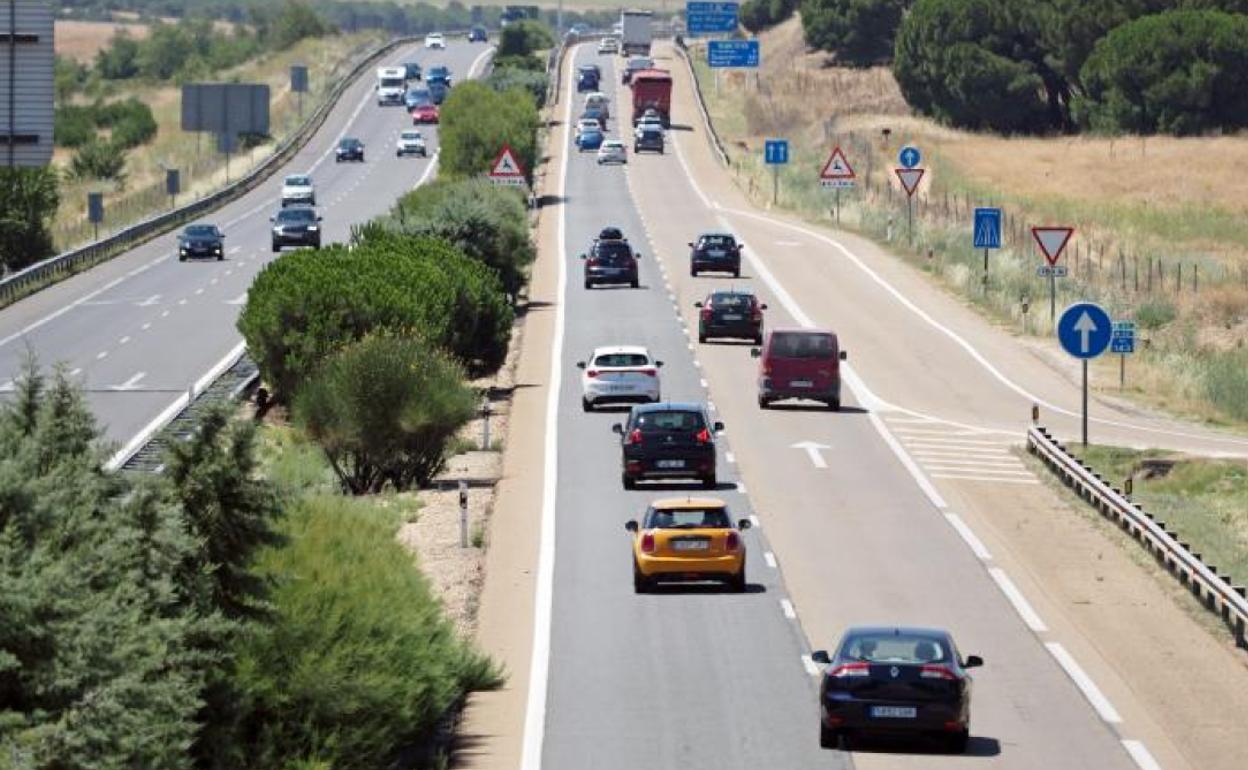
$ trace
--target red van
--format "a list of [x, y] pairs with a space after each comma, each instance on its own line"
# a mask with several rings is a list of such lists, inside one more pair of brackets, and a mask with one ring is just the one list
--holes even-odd
[[759, 408], [767, 409], [774, 401], [793, 398], [821, 401], [834, 410], [839, 410], [841, 402], [841, 385], [839, 373], [839, 362], [847, 359], [846, 351], [840, 350], [837, 335], [832, 331], [803, 329], [777, 329], [768, 333], [762, 348], [753, 348], [750, 355], [760, 359], [758, 400]]

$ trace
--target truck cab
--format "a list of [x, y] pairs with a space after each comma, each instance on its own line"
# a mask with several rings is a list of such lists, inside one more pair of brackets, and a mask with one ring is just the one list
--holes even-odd
[[377, 83], [375, 87], [377, 94], [377, 102], [379, 106], [394, 105], [403, 105], [406, 91], [407, 71], [405, 67], [382, 67], [377, 70]]

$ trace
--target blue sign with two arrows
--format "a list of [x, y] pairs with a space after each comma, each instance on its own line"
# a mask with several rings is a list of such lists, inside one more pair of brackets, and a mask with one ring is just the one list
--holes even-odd
[[737, 29], [739, 5], [737, 2], [686, 2], [687, 33], [691, 36], [731, 33]]
[[708, 42], [708, 66], [712, 68], [758, 68], [760, 61], [760, 45], [758, 40], [713, 40]]
[[765, 139], [765, 163], [769, 165], [776, 165], [787, 164], [789, 159], [789, 145], [787, 139]]
[[973, 237], [975, 249], [1001, 249], [1001, 234], [1002, 208], [975, 208], [974, 215]]

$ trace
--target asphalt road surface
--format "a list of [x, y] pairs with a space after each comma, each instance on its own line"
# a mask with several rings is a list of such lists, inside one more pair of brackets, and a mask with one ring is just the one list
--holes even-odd
[[[61, 363], [84, 385], [89, 403], [110, 440], [125, 444], [242, 341], [234, 325], [255, 275], [272, 258], [269, 217], [278, 209], [281, 181], [286, 173], [312, 172], [325, 243], [347, 239], [351, 227], [386, 211], [401, 194], [432, 176], [438, 128], [424, 126], [430, 158], [394, 157], [398, 133], [411, 125], [404, 107], [378, 106], [374, 94], [375, 68], [371, 68], [346, 92], [315, 137], [283, 169], [248, 194], [200, 220], [217, 223], [226, 233], [226, 260], [178, 262], [175, 250], [176, 232], [162, 236], [96, 268], [0, 311], [0, 392], [10, 391], [29, 348], [43, 364]], [[427, 70], [430, 64], [446, 63], [458, 80], [481, 73], [488, 60], [488, 46], [455, 41], [444, 51], [428, 51], [418, 44], [395, 51], [377, 66], [415, 59]], [[343, 135], [357, 137], [366, 145], [366, 163], [335, 163], [333, 149]]]

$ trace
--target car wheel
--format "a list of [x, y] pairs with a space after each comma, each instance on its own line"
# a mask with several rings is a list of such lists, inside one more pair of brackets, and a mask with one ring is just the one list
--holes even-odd
[[734, 269], [732, 273], [733, 277], [735, 278], [739, 278], [740, 276], [740, 271], [739, 267], [735, 269]]
[[707, 339], [707, 335], [700, 331], [698, 337], [699, 343], [706, 343]]
[[634, 564], [633, 577], [634, 591], [639, 594], [648, 592], [651, 587], [651, 580], [642, 574], [635, 561]]
[[639, 288], [639, 281], [637, 278], [633, 278], [630, 282], [630, 287], [634, 289]]
[[691, 267], [690, 270], [690, 275], [693, 277], [697, 277], [699, 273], [699, 271], [695, 268]]
[[625, 490], [634, 490], [636, 487], [636, 480], [630, 477], [623, 473], [622, 477], [622, 485]]
[[701, 478], [701, 483], [704, 489], [714, 489], [717, 485], [717, 478], [713, 473], [712, 475]]
[[839, 746], [840, 736], [837, 730], [829, 728], [821, 722], [820, 725], [820, 747], [824, 749], [835, 749]]
[[833, 411], [839, 412], [841, 409], [841, 402], [839, 396], [838, 398], [832, 399], [827, 402], [828, 407]]
[[272, 252], [277, 253], [279, 253], [281, 249], [280, 245], [276, 243], [272, 243]]
[[634, 147], [634, 153], [639, 153], [640, 151], [639, 147], [635, 144]]
[[969, 731], [965, 729], [946, 738], [945, 748], [949, 753], [956, 754], [965, 754], [969, 743]]
[[588, 398], [582, 398], [582, 408], [584, 412], [591, 412], [593, 409], [593, 404]]
[[223, 261], [224, 259], [224, 255], [222, 254], [218, 254], [216, 259], [218, 260], [216, 261]]
[[753, 344], [760, 346], [763, 344], [764, 339], [762, 334], [760, 333], [753, 338]]
[[185, 255], [179, 254], [178, 258], [180, 262], [184, 262], [188, 259]]
[[771, 403], [769, 399], [764, 396], [760, 394], [757, 400], [759, 408], [764, 410], [769, 408]]
[[728, 584], [731, 591], [735, 593], [745, 593], [747, 586], [746, 573], [744, 565], [740, 572], [731, 577]]
[[584, 282], [584, 288], [586, 289], [590, 289], [593, 287], [593, 283], [587, 279]]
[[317, 240], [313, 245], [313, 249], [320, 250], [321, 248], [321, 244], [320, 240]]

